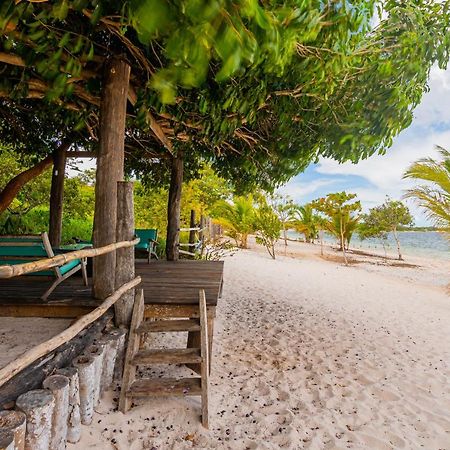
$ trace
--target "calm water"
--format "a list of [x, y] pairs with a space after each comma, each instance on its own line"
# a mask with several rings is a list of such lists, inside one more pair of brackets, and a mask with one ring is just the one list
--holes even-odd
[[[450, 260], [450, 242], [443, 233], [431, 231], [405, 231], [399, 233], [399, 238], [403, 254], [414, 256], [435, 257]], [[379, 239], [368, 239], [361, 241], [356, 233], [352, 238], [351, 243], [351, 247], [353, 248], [384, 253], [383, 246]], [[387, 242], [387, 253], [397, 253], [395, 240], [390, 232]], [[326, 234], [324, 237], [324, 241], [332, 244], [336, 243], [336, 239], [331, 236]], [[304, 237], [293, 231], [289, 231], [289, 236], [294, 239], [299, 237], [302, 238]]]

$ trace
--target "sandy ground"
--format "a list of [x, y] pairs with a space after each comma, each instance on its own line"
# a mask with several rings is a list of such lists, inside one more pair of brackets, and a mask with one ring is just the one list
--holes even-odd
[[[450, 299], [444, 290], [450, 272], [448, 263], [422, 260], [407, 261], [406, 267], [388, 266], [379, 260], [356, 257], [349, 268], [335, 261], [340, 257], [328, 249], [324, 259], [319, 256], [319, 247], [290, 243], [288, 252], [297, 254], [297, 259], [283, 256], [274, 261], [261, 249], [240, 252], [226, 260], [224, 294], [218, 306], [211, 382], [210, 431], [204, 430], [199, 423], [199, 400], [195, 398], [153, 399], [137, 404], [126, 416], [116, 410], [117, 391], [108, 393], [98, 408], [92, 427], [84, 427], [82, 441], [71, 449], [221, 449], [450, 449]], [[158, 367], [150, 370], [153, 376], [161, 375]]]

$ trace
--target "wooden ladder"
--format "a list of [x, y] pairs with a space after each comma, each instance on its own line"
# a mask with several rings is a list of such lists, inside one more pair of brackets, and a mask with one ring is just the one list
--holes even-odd
[[[136, 295], [130, 328], [128, 344], [126, 352], [122, 386], [119, 401], [119, 410], [125, 413], [130, 409], [133, 398], [173, 396], [201, 396], [201, 409], [202, 425], [208, 429], [208, 395], [209, 373], [209, 353], [206, 300], [204, 290], [199, 290], [199, 319], [193, 318], [172, 320], [144, 321], [144, 300], [143, 291]], [[164, 332], [182, 332], [200, 332], [200, 348], [162, 349], [140, 350], [141, 336], [147, 333]], [[187, 364], [200, 366], [200, 377], [186, 378], [146, 378], [136, 379], [137, 366], [152, 364]]]

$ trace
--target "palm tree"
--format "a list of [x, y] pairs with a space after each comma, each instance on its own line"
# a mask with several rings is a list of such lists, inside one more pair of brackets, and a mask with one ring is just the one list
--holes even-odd
[[306, 243], [314, 242], [317, 237], [318, 231], [318, 224], [319, 218], [314, 212], [313, 206], [310, 203], [303, 206], [298, 206], [295, 211], [295, 219], [291, 222], [297, 232], [304, 234]]
[[403, 177], [423, 181], [429, 183], [419, 185], [414, 188], [408, 190], [404, 196], [406, 198], [413, 198], [419, 206], [426, 210], [427, 217], [434, 222], [437, 226], [450, 229], [450, 152], [441, 147], [437, 147], [442, 157], [441, 161], [430, 158], [424, 158], [417, 161], [411, 165], [405, 173]]
[[243, 248], [247, 248], [247, 243], [248, 235], [254, 231], [255, 225], [255, 211], [253, 203], [253, 197], [250, 195], [246, 197], [242, 196], [234, 197], [232, 203], [224, 201], [220, 202], [216, 210], [217, 221], [224, 226], [228, 231], [230, 236], [235, 240], [238, 247]]

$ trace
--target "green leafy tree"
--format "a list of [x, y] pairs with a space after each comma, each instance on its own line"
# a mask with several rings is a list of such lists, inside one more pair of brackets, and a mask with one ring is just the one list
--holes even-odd
[[398, 235], [398, 228], [402, 226], [409, 226], [413, 224], [413, 218], [410, 213], [408, 207], [400, 201], [397, 201], [387, 198], [383, 204], [377, 207], [370, 209], [368, 214], [363, 216], [363, 221], [364, 225], [362, 229], [359, 233], [361, 237], [379, 237], [383, 239], [385, 233], [391, 232], [396, 242], [399, 260], [403, 260], [400, 243]]
[[295, 217], [292, 224], [296, 231], [304, 235], [306, 243], [314, 243], [314, 240], [317, 238], [321, 219], [315, 212], [313, 205], [309, 203], [303, 206], [297, 206], [295, 213]]
[[283, 225], [276, 210], [265, 202], [257, 208], [255, 215], [256, 242], [265, 246], [270, 256], [274, 259], [276, 258], [275, 245], [279, 239]]
[[326, 218], [324, 225], [328, 231], [338, 239], [340, 245], [340, 249], [343, 253], [345, 264], [347, 264], [346, 249], [349, 245], [352, 236], [357, 227], [360, 217], [361, 205], [359, 201], [352, 201], [356, 198], [356, 194], [349, 194], [344, 191], [339, 193], [331, 193], [324, 197], [312, 202], [313, 207], [324, 214]]
[[[103, 0], [65, 0], [36, 2], [7, 0], [0, 5], [0, 36], [2, 71], [0, 90], [1, 96], [21, 107], [26, 100], [38, 110], [52, 109], [56, 103], [73, 114], [74, 130], [83, 129], [83, 136], [98, 136], [98, 108], [101, 96], [103, 66], [111, 57], [124, 56], [131, 65], [130, 101], [127, 128], [128, 170], [159, 183], [167, 179], [169, 154], [185, 149], [187, 172], [194, 174], [204, 160], [209, 161], [220, 176], [233, 181], [242, 189], [253, 190], [257, 185], [269, 189], [286, 181], [319, 156], [355, 161], [388, 148], [394, 136], [411, 123], [412, 112], [426, 89], [430, 67], [436, 63], [443, 67], [448, 60], [449, 7], [447, 1], [383, 2], [383, 15], [377, 27], [373, 28], [375, 0], [352, 0], [344, 2], [259, 2], [216, 0], [209, 3], [145, 0], [122, 2]], [[5, 119], [3, 125], [10, 130], [14, 123]]]
[[295, 211], [295, 204], [292, 199], [288, 196], [284, 196], [277, 194], [270, 197], [270, 204], [273, 210], [278, 217], [282, 227], [282, 231], [284, 242], [285, 248], [285, 252], [287, 245], [287, 231], [293, 219]]
[[237, 246], [244, 249], [248, 247], [248, 235], [255, 231], [255, 212], [253, 196], [249, 195], [250, 196], [234, 196], [232, 202], [224, 201], [219, 202], [215, 209], [214, 216], [221, 225], [223, 225], [230, 235], [236, 242]]
[[421, 159], [411, 165], [405, 173], [403, 178], [408, 178], [427, 183], [408, 190], [405, 195], [405, 198], [411, 198], [415, 200], [419, 206], [425, 210], [428, 217], [431, 220], [439, 227], [450, 229], [450, 152], [439, 146], [439, 151], [441, 156], [441, 160], [437, 160], [430, 158]]

